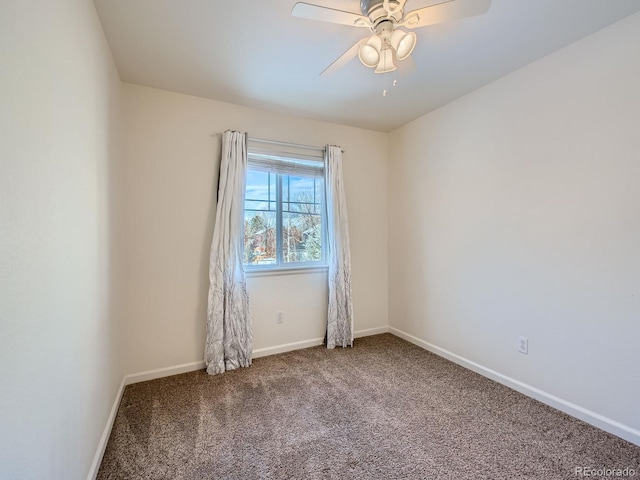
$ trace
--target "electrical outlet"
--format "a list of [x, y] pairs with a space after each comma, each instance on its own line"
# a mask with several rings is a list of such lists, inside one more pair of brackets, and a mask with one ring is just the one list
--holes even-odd
[[523, 336], [519, 336], [517, 340], [517, 348], [519, 352], [524, 354], [528, 354], [528, 338]]
[[276, 320], [278, 324], [282, 324], [284, 322], [283, 313], [282, 311], [277, 311], [277, 320]]

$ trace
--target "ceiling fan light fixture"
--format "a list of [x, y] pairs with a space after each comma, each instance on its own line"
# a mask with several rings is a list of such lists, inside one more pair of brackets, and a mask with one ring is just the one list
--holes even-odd
[[361, 62], [366, 66], [370, 68], [376, 67], [380, 60], [380, 51], [382, 47], [382, 41], [378, 35], [373, 35], [368, 39], [367, 44], [361, 45], [358, 51], [358, 56]]
[[402, 61], [409, 57], [416, 45], [417, 37], [414, 32], [406, 32], [398, 29], [393, 32], [390, 40], [392, 46], [396, 52], [396, 56], [397, 60]]
[[386, 73], [391, 72], [396, 70], [396, 67], [393, 50], [390, 48], [386, 48], [380, 52], [380, 59], [373, 73]]
[[373, 47], [369, 45], [364, 45], [359, 48], [358, 56], [361, 62], [366, 66], [371, 68], [376, 66], [380, 59], [380, 55], [377, 50]]

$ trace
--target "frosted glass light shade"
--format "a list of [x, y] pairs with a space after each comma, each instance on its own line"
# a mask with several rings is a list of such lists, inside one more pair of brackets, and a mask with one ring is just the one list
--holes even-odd
[[372, 35], [368, 40], [366, 44], [361, 46], [358, 51], [358, 56], [361, 62], [366, 66], [371, 68], [375, 67], [378, 63], [380, 59], [380, 50], [382, 45], [382, 41], [378, 35]]
[[365, 66], [370, 67], [375, 67], [379, 61], [380, 55], [377, 50], [373, 47], [369, 45], [364, 45], [359, 48], [358, 56], [360, 60]]
[[407, 58], [412, 52], [416, 44], [417, 38], [416, 34], [413, 32], [408, 32], [408, 33], [398, 29], [393, 32], [390, 40], [392, 46], [396, 52], [396, 58], [401, 61]]
[[387, 73], [396, 70], [396, 64], [395, 66], [394, 56], [393, 52], [391, 48], [386, 48], [380, 52], [380, 60], [374, 72], [377, 73]]

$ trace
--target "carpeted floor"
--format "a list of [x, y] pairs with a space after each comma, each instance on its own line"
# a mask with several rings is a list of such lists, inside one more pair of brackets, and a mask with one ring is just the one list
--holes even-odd
[[211, 377], [200, 371], [127, 386], [97, 479], [334, 479], [577, 479], [576, 467], [633, 469], [640, 479], [640, 448], [544, 405], [389, 334], [357, 339], [354, 349], [327, 350], [319, 347], [256, 359], [251, 367]]

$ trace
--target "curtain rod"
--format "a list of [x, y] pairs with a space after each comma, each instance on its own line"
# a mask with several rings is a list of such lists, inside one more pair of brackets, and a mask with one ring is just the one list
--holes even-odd
[[249, 137], [247, 141], [253, 142], [269, 144], [284, 146], [303, 149], [316, 151], [320, 151], [324, 152], [325, 147], [317, 147], [298, 144], [286, 142]]
[[[316, 151], [320, 151], [324, 152], [325, 147], [318, 147], [299, 144], [279, 141], [263, 139], [256, 138], [252, 137], [248, 137], [248, 141], [284, 146], [303, 149]], [[214, 131], [211, 136], [218, 136], [222, 134]], [[343, 149], [341, 153], [346, 153]]]

